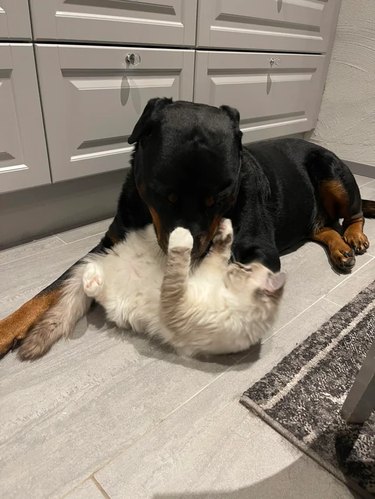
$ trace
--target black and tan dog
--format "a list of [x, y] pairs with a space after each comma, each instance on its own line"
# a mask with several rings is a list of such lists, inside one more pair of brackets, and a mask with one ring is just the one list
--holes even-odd
[[[342, 272], [350, 272], [355, 262], [355, 254], [364, 253], [370, 244], [363, 232], [364, 216], [375, 217], [375, 201], [361, 201], [358, 187], [350, 171], [340, 159], [332, 153], [318, 146], [299, 139], [285, 139], [273, 140], [242, 147], [238, 111], [226, 106], [219, 108], [204, 105], [156, 98], [149, 101], [128, 142], [136, 144], [130, 171], [122, 190], [116, 215], [105, 236], [93, 252], [101, 251], [126, 237], [128, 232], [153, 222], [159, 243], [163, 250], [167, 249], [169, 233], [177, 226], [189, 228], [194, 237], [194, 252], [197, 257], [205, 254], [222, 216], [231, 218], [235, 233], [233, 249], [234, 258], [243, 263], [258, 260], [274, 271], [280, 268], [279, 253], [302, 241], [311, 239], [326, 246], [333, 267]], [[64, 291], [69, 270], [63, 276], [0, 323], [0, 352], [4, 353], [21, 340], [20, 357], [30, 359], [44, 354], [54, 341], [54, 327], [67, 311], [59, 310], [59, 298]], [[336, 230], [339, 219], [343, 219], [342, 235]], [[66, 327], [66, 336], [74, 328], [75, 319]], [[88, 300], [82, 310], [82, 316], [89, 305]]]

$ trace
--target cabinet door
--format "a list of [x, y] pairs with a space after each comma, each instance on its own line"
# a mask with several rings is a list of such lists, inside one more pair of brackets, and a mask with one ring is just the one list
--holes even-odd
[[31, 30], [30, 21], [28, 0], [0, 0], [0, 39], [24, 39], [31, 40]]
[[[36, 47], [39, 77], [53, 181], [59, 181], [124, 168], [128, 165], [132, 147], [126, 143], [135, 123], [149, 99], [156, 96], [192, 100], [193, 86], [194, 51], [132, 48], [128, 47], [66, 46], [42, 44]], [[126, 61], [134, 59], [137, 66]]]
[[341, 0], [204, 0], [199, 2], [198, 25], [197, 41], [199, 47], [226, 48], [233, 48], [249, 50], [264, 50], [323, 53], [327, 51], [330, 37], [334, 32]]
[[70, 0], [31, 0], [31, 11], [35, 40], [56, 40], [89, 41], [93, 43], [116, 43], [158, 45], [176, 45], [193, 46], [195, 42], [197, 0]]
[[195, 85], [195, 101], [217, 106], [225, 104], [238, 108], [241, 115], [241, 128], [244, 134], [244, 143], [262, 139], [306, 131], [314, 127], [318, 114], [324, 83], [324, 55], [301, 55], [279, 54], [244, 53], [233, 52], [223, 53], [204, 51], [198, 51], [196, 60]]
[[50, 177], [38, 88], [35, 67], [33, 49], [31, 44], [0, 44], [0, 110], [1, 114], [0, 127], [0, 192], [6, 192], [49, 183]]

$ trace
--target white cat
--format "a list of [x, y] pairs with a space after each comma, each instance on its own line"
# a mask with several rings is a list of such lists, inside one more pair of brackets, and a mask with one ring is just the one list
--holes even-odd
[[91, 255], [84, 260], [83, 264], [77, 267], [72, 278], [72, 284], [80, 279], [87, 296], [92, 297], [104, 307], [108, 318], [122, 328], [131, 328], [135, 331], [156, 337], [173, 346], [180, 354], [193, 355], [201, 353], [220, 354], [245, 350], [258, 341], [271, 326], [278, 307], [285, 281], [285, 273], [274, 274], [261, 264], [255, 263], [246, 266], [229, 262], [233, 232], [230, 220], [222, 220], [209, 253], [199, 265], [191, 267], [190, 257], [193, 241], [190, 231], [182, 228], [175, 229], [170, 235], [168, 255], [164, 255], [158, 246], [153, 226], [130, 233], [125, 242], [119, 243], [106, 254]]
[[156, 337], [171, 345], [181, 354], [192, 355], [201, 353], [218, 354], [242, 351], [258, 341], [273, 324], [285, 282], [285, 273], [274, 274], [258, 262], [248, 265], [229, 263], [233, 234], [231, 221], [222, 220], [208, 255], [197, 265], [191, 265], [192, 236], [188, 230], [179, 227], [170, 234], [168, 254], [164, 255], [158, 245], [153, 226], [129, 233], [125, 241], [117, 244], [106, 253], [90, 255], [73, 268], [57, 305], [48, 312], [26, 340], [29, 358], [35, 358], [46, 353], [56, 341], [71, 334], [72, 327], [88, 308], [92, 297], [105, 307], [107, 316], [120, 327], [127, 328]]

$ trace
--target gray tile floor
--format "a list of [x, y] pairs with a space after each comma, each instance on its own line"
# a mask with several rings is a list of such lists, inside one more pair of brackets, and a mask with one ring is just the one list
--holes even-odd
[[[194, 499], [215, 498], [252, 499], [285, 498], [326, 499], [355, 497], [346, 487], [237, 402], [243, 391], [272, 368], [285, 355], [375, 278], [375, 220], [366, 222], [366, 231], [372, 243], [370, 251], [357, 259], [356, 267], [350, 276], [336, 275], [328, 264], [324, 249], [310, 242], [281, 260], [288, 277], [286, 292], [277, 324], [259, 348], [243, 356], [229, 356], [218, 362], [179, 359], [173, 352], [150, 343], [142, 337], [121, 334], [105, 324], [102, 311], [97, 308], [79, 323], [72, 339], [60, 343], [44, 358], [33, 363], [20, 363], [13, 352], [0, 361], [0, 497], [11, 498], [67, 497], [73, 499], [109, 497], [114, 498]], [[104, 221], [0, 252], [0, 317], [11, 311], [56, 277], [95, 244], [109, 222]], [[364, 196], [375, 199], [375, 180], [357, 176]]]

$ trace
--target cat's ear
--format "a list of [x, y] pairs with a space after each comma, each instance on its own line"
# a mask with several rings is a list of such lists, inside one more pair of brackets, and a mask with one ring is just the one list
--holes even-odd
[[262, 292], [268, 296], [277, 298], [281, 296], [286, 280], [286, 275], [283, 271], [275, 274], [272, 273], [268, 275], [265, 283], [262, 287]]
[[128, 139], [128, 143], [132, 144], [140, 140], [141, 137], [147, 135], [151, 131], [154, 124], [158, 121], [159, 117], [159, 113], [162, 108], [171, 103], [172, 103], [172, 99], [168, 98], [151, 98], [148, 102], [144, 109], [142, 114], [136, 124], [131, 134]]

